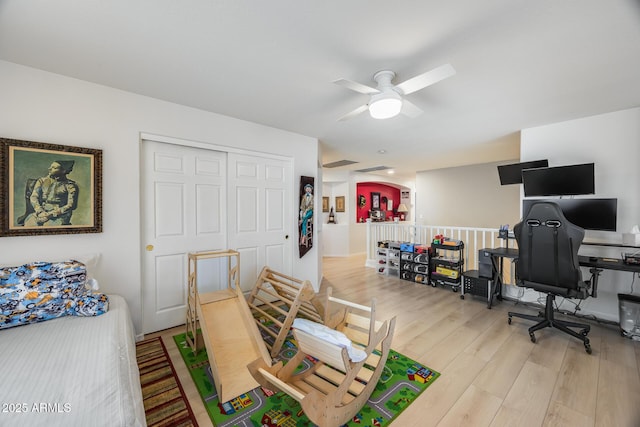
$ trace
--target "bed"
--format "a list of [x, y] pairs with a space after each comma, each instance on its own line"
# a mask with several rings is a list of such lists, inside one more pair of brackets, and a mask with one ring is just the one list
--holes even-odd
[[0, 425], [15, 426], [142, 426], [146, 425], [136, 358], [134, 333], [127, 303], [120, 295], [108, 295], [108, 312], [95, 316], [65, 315], [57, 318], [0, 330]]

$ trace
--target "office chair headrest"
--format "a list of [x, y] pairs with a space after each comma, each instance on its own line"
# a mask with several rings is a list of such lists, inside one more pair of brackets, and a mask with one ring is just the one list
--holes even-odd
[[560, 207], [556, 203], [549, 201], [541, 201], [533, 204], [529, 210], [526, 214], [525, 219], [538, 220], [540, 221], [541, 225], [546, 225], [546, 220], [557, 221], [567, 221]]
[[[566, 230], [577, 244], [579, 245], [584, 237], [584, 229], [574, 224], [567, 220], [559, 205], [551, 201], [541, 201], [533, 204], [521, 223], [517, 224], [518, 228], [525, 226], [529, 228], [541, 227], [545, 227], [553, 229], [558, 229], [562, 228]], [[514, 231], [517, 229], [514, 226]]]

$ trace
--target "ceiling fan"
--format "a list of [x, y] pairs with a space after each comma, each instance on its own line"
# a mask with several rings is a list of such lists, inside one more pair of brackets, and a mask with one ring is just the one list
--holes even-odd
[[422, 113], [421, 109], [403, 97], [438, 82], [455, 74], [454, 68], [450, 64], [446, 64], [395, 85], [392, 82], [396, 75], [394, 71], [386, 70], [380, 71], [373, 75], [373, 79], [377, 84], [377, 88], [372, 87], [345, 79], [337, 79], [334, 83], [360, 93], [370, 95], [369, 102], [342, 116], [339, 120], [343, 121], [354, 117], [368, 109], [371, 116], [377, 119], [384, 119], [393, 117], [400, 113], [410, 117], [415, 117]]

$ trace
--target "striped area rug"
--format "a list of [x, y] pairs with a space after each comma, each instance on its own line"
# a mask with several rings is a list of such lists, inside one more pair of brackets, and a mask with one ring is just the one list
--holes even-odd
[[147, 424], [150, 427], [183, 427], [192, 426], [197, 427], [197, 423], [183, 390], [179, 382], [174, 368], [161, 338], [160, 337], [142, 341], [136, 344], [137, 361], [139, 370]]

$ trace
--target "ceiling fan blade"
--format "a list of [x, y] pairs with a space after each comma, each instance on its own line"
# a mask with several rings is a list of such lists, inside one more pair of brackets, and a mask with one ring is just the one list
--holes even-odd
[[411, 118], [414, 118], [418, 116], [423, 113], [423, 110], [418, 107], [413, 103], [407, 100], [408, 99], [403, 99], [403, 103], [401, 111], [402, 114]]
[[368, 94], [368, 95], [372, 94], [379, 93], [379, 90], [365, 85], [363, 84], [344, 79], [338, 79], [333, 82], [334, 83], [352, 90], [364, 94]]
[[346, 114], [339, 119], [339, 121], [344, 121], [352, 118], [367, 110], [369, 105], [365, 104]]
[[406, 95], [436, 83], [451, 76], [455, 75], [456, 71], [450, 64], [446, 64], [432, 70], [414, 77], [396, 85], [396, 89], [400, 90], [402, 94]]

